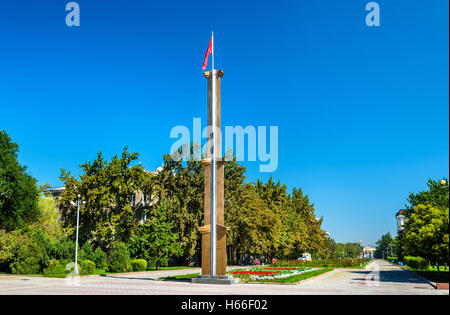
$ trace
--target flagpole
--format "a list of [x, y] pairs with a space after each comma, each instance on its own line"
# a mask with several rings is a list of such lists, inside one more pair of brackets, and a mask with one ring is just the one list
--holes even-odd
[[212, 31], [212, 97], [212, 143], [211, 141], [212, 146], [211, 177], [211, 194], [212, 198], [211, 203], [211, 213], [210, 217], [211, 221], [210, 225], [211, 227], [211, 245], [210, 243], [211, 251], [210, 257], [211, 259], [211, 264], [210, 276], [216, 276], [216, 208], [217, 210], [216, 203], [217, 202], [216, 195], [216, 143], [217, 145], [216, 136], [216, 72], [214, 68], [214, 35]]

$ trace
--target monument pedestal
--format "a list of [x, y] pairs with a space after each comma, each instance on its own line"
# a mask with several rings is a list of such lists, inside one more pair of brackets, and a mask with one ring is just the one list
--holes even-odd
[[239, 282], [239, 278], [234, 278], [230, 276], [215, 276], [205, 275], [201, 275], [197, 278], [193, 278], [191, 283], [211, 284], [217, 284], [228, 285], [235, 284]]
[[226, 232], [231, 229], [219, 224], [216, 224], [217, 247], [216, 248], [216, 276], [211, 276], [210, 273], [211, 262], [210, 257], [211, 253], [210, 240], [211, 225], [207, 225], [203, 226], [198, 229], [202, 235], [202, 251], [201, 255], [202, 267], [202, 274], [198, 278], [194, 278], [190, 281], [193, 283], [214, 284], [235, 284], [239, 282], [239, 279], [226, 275]]
[[[216, 224], [216, 234], [217, 238], [216, 245], [216, 276], [226, 276], [226, 231], [231, 229], [219, 224]], [[211, 271], [210, 267], [211, 261], [210, 233], [211, 229], [209, 224], [198, 229], [201, 232], [202, 236], [201, 240], [202, 244], [201, 262], [202, 264], [202, 276], [209, 276]]]

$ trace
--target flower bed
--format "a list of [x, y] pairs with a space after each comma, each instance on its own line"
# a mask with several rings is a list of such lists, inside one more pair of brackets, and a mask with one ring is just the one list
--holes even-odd
[[307, 268], [309, 267], [295, 268], [273, 267], [256, 267], [249, 270], [244, 270], [232, 271], [228, 272], [229, 275], [245, 280], [257, 281], [260, 280], [276, 280], [311, 271], [317, 269]]

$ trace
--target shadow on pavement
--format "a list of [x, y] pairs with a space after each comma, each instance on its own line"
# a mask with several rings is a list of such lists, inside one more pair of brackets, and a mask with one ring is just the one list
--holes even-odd
[[103, 274], [99, 276], [102, 277], [109, 278], [120, 279], [137, 280], [157, 280], [153, 278], [143, 278], [131, 277], [123, 276], [119, 276], [105, 275]]
[[[352, 271], [352, 274], [358, 275], [362, 277], [353, 278], [352, 280], [359, 281], [375, 280], [374, 274], [378, 273], [380, 275], [375, 278], [381, 282], [401, 283], [416, 284], [427, 284], [429, 283], [411, 273], [400, 270], [391, 270], [387, 271]], [[371, 278], [370, 274], [374, 275]]]

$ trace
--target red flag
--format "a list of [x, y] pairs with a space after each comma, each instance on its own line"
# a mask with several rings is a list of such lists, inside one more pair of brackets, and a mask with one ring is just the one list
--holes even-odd
[[208, 47], [208, 48], [206, 52], [204, 61], [203, 65], [202, 70], [205, 70], [207, 66], [209, 54], [212, 54], [213, 52], [213, 38], [212, 36]]

